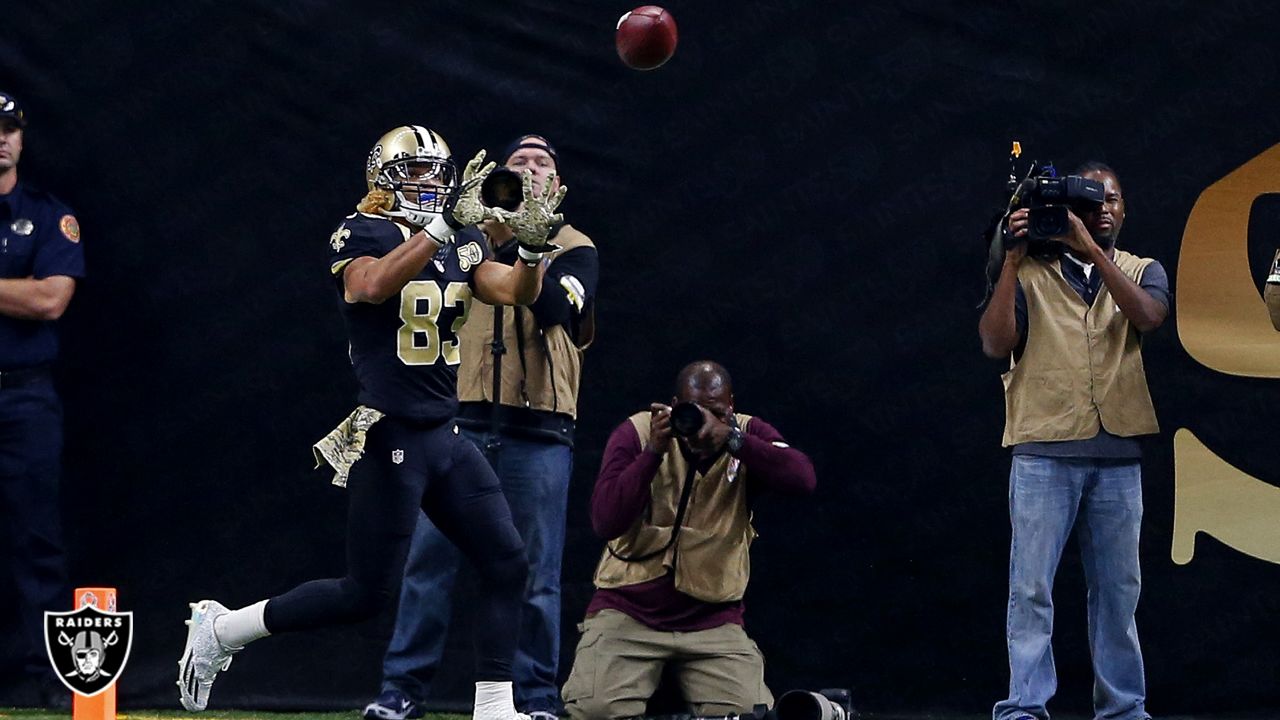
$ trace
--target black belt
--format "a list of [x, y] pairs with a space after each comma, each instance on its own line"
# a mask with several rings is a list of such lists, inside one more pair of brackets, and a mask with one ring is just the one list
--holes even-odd
[[49, 382], [52, 378], [52, 372], [50, 367], [46, 365], [4, 371], [0, 371], [0, 390], [21, 387], [43, 382]]

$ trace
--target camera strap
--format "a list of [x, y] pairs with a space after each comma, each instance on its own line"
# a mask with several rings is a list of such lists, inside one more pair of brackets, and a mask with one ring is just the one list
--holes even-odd
[[493, 306], [494, 310], [494, 316], [493, 337], [490, 346], [493, 358], [492, 401], [490, 420], [490, 431], [486, 439], [484, 452], [491, 464], [496, 464], [496, 456], [501, 444], [499, 437], [501, 426], [501, 416], [502, 357], [506, 352], [504, 340], [504, 305], [498, 304]]
[[684, 517], [691, 494], [696, 468], [695, 464], [690, 464], [683, 485], [671, 536], [666, 544], [660, 549], [637, 556], [624, 556], [613, 550], [611, 543], [606, 543], [606, 549], [610, 555], [619, 560], [626, 562], [642, 562], [663, 554], [675, 544], [682, 526]]

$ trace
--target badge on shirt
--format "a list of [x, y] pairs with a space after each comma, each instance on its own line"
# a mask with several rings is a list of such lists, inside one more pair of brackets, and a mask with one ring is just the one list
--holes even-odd
[[469, 272], [472, 267], [479, 264], [483, 259], [483, 254], [479, 245], [475, 242], [471, 242], [458, 249], [458, 254], [460, 269], [464, 272]]
[[59, 225], [62, 234], [71, 242], [76, 243], [80, 242], [80, 228], [75, 217], [71, 215], [64, 215], [61, 219]]
[[13, 221], [10, 226], [12, 232], [17, 235], [22, 236], [26, 236], [31, 235], [34, 229], [34, 225], [31, 220], [24, 218], [20, 218]]

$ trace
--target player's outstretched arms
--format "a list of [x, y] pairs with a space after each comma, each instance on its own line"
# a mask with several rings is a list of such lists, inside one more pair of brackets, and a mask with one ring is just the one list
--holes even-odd
[[405, 242], [381, 258], [365, 257], [356, 258], [343, 270], [344, 300], [353, 304], [359, 302], [378, 304], [398, 295], [407, 283], [419, 274], [428, 262], [440, 248], [440, 244], [423, 231], [419, 231]]
[[530, 305], [536, 300], [541, 290], [546, 263], [539, 261], [532, 262], [520, 261], [514, 267], [491, 261], [485, 261], [475, 270], [475, 287], [476, 295], [481, 301], [493, 305]]

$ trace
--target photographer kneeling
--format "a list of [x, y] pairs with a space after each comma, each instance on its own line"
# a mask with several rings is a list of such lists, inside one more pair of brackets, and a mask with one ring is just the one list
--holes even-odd
[[1119, 720], [1145, 720], [1145, 676], [1134, 616], [1140, 592], [1139, 537], [1142, 508], [1140, 452], [1135, 436], [1159, 432], [1141, 356], [1141, 334], [1157, 329], [1168, 315], [1168, 278], [1159, 263], [1114, 248], [1125, 214], [1125, 204], [1115, 172], [1100, 163], [1087, 163], [1076, 172], [1102, 185], [1101, 203], [1079, 206], [1067, 215], [1067, 234], [1055, 238], [1066, 250], [1053, 255], [1028, 254], [1028, 210], [1010, 215], [1003, 268], [978, 327], [985, 355], [1012, 360], [1004, 377], [1006, 417], [1003, 445], [1012, 448], [1009, 500], [1012, 529], [1007, 635], [1010, 670], [1009, 696], [994, 707], [994, 720], [1047, 719], [1046, 704], [1056, 689], [1056, 678], [1051, 646], [1053, 622], [1052, 583], [1067, 539], [1076, 524], [1088, 592], [1088, 634], [1095, 678], [1095, 717]]
[[772, 705], [773, 698], [763, 680], [763, 656], [743, 629], [743, 597], [749, 578], [749, 547], [756, 534], [751, 525], [751, 504], [764, 490], [803, 495], [812, 492], [817, 482], [808, 456], [788, 446], [773, 427], [757, 418], [734, 413], [731, 379], [723, 367], [713, 362], [698, 362], [685, 367], [678, 376], [675, 407], [657, 404], [623, 422], [610, 436], [591, 501], [591, 517], [595, 533], [609, 540], [594, 575], [596, 591], [588, 607], [571, 673], [562, 691], [567, 710], [574, 720], [640, 716], [656, 689], [665, 665], [673, 666], [684, 698], [695, 716], [750, 712], [756, 704]]

